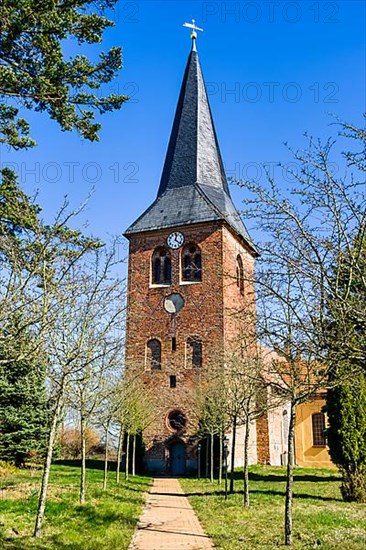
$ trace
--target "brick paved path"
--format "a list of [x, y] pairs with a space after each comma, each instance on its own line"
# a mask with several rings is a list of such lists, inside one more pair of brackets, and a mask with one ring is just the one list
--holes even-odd
[[201, 550], [214, 548], [213, 544], [204, 532], [195, 513], [184, 494], [178, 480], [167, 478], [157, 478], [154, 482], [131, 544], [128, 550]]

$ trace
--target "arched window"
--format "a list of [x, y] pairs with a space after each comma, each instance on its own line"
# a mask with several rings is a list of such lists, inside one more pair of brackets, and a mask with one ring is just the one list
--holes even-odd
[[147, 343], [147, 364], [150, 366], [152, 370], [161, 370], [161, 342], [157, 339], [150, 339]]
[[202, 280], [202, 263], [201, 250], [197, 245], [193, 244], [188, 244], [183, 248], [182, 255], [182, 281], [191, 281], [196, 282]]
[[153, 284], [171, 284], [171, 259], [170, 252], [164, 247], [158, 247], [154, 252], [152, 258], [152, 280]]
[[199, 337], [188, 337], [187, 342], [187, 367], [198, 368], [202, 367], [202, 342]]
[[321, 412], [312, 414], [312, 428], [313, 442], [313, 446], [318, 447], [322, 447], [326, 446], [325, 431], [325, 417], [324, 413]]
[[240, 255], [238, 255], [237, 258], [236, 274], [237, 284], [241, 294], [244, 295], [244, 270], [243, 263], [242, 259]]

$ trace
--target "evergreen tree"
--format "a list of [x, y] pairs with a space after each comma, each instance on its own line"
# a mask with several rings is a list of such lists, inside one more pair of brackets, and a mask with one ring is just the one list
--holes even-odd
[[[329, 423], [327, 434], [331, 457], [334, 463], [338, 465], [342, 476], [341, 492], [344, 500], [349, 501], [366, 502], [366, 376], [362, 373], [357, 376], [350, 382], [346, 382], [328, 392], [326, 409], [328, 413]], [[347, 368], [347, 364], [343, 364], [341, 368]]]
[[[36, 144], [29, 134], [29, 125], [25, 118], [19, 116], [19, 104], [25, 108], [48, 113], [50, 117], [56, 121], [64, 131], [76, 130], [83, 137], [90, 140], [98, 140], [99, 123], [95, 121], [95, 114], [102, 114], [119, 109], [127, 98], [123, 95], [113, 94], [103, 95], [103, 86], [111, 81], [121, 67], [122, 63], [120, 47], [112, 47], [108, 52], [101, 52], [96, 62], [91, 61], [84, 53], [85, 45], [101, 43], [105, 29], [114, 26], [114, 22], [104, 16], [103, 12], [113, 8], [117, 0], [66, 0], [62, 2], [51, 0], [2, 0], [1, 6], [0, 55], [0, 78], [1, 82], [0, 99], [0, 142], [16, 149], [32, 147]], [[66, 55], [64, 44], [72, 44], [74, 56]], [[83, 45], [84, 51], [76, 52]]]
[[4, 353], [0, 351], [0, 356], [4, 360], [0, 362], [0, 454], [1, 458], [22, 467], [28, 459], [44, 456], [48, 428], [49, 410], [45, 382], [45, 366], [33, 359], [25, 360], [6, 360]]
[[[328, 391], [326, 408], [329, 420], [329, 426], [327, 430], [328, 442], [332, 459], [339, 467], [342, 477], [341, 493], [345, 501], [366, 502], [366, 321], [366, 291], [365, 284], [366, 262], [366, 240], [364, 232], [361, 230], [351, 253], [342, 257], [342, 266], [339, 279], [338, 290], [330, 301], [331, 324], [327, 341], [327, 346], [331, 361], [336, 365], [331, 376], [340, 380], [340, 385], [336, 386]], [[349, 371], [355, 373], [350, 380]], [[353, 353], [349, 353], [350, 343]]]

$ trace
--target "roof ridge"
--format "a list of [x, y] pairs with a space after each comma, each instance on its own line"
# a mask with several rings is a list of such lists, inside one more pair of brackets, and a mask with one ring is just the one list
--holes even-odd
[[217, 206], [214, 203], [207, 195], [204, 189], [200, 187], [205, 184], [195, 183], [201, 195], [206, 201], [215, 211], [222, 219], [226, 221], [231, 228], [234, 229], [237, 234], [241, 235], [252, 250], [258, 254], [254, 244], [251, 239], [238, 210], [235, 207], [233, 203], [230, 195], [224, 189], [223, 192], [230, 202], [231, 201], [235, 211], [238, 217], [238, 221], [242, 224], [245, 231], [246, 235], [243, 235], [242, 231], [239, 231], [239, 228], [235, 228], [233, 221], [229, 217], [225, 211], [223, 211]]

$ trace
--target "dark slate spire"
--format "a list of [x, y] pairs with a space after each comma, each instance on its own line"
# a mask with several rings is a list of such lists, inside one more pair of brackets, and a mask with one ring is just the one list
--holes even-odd
[[220, 152], [198, 56], [197, 52], [194, 47], [190, 54], [186, 68], [181, 89], [164, 167], [158, 192], [158, 197], [168, 189], [200, 183], [223, 189], [229, 193]]
[[244, 239], [253, 251], [255, 251], [252, 241], [232, 201], [224, 170], [221, 156], [198, 56], [193, 38], [193, 46], [189, 56], [183, 80], [157, 197], [153, 203], [126, 231], [126, 235], [134, 233], [178, 226], [219, 220], [226, 221], [229, 226]]

